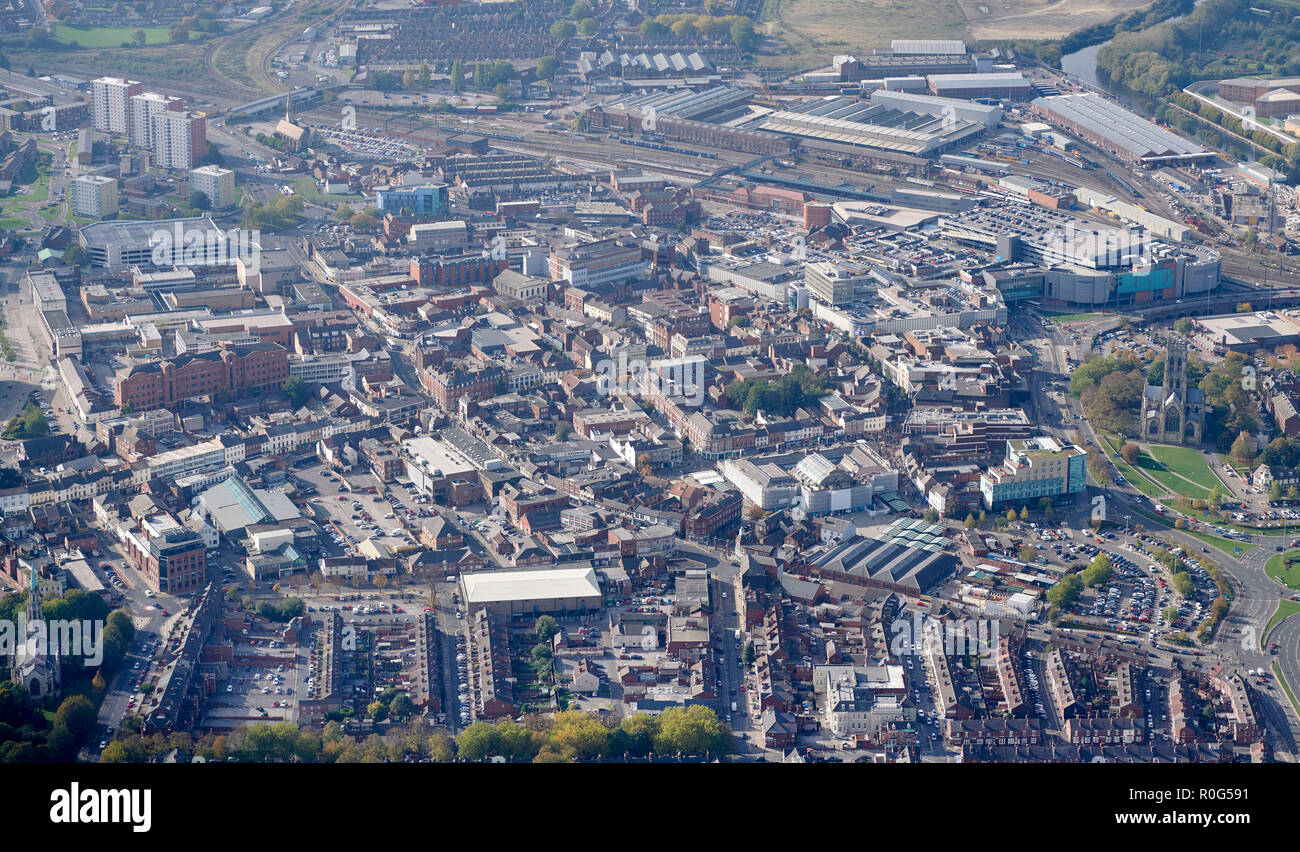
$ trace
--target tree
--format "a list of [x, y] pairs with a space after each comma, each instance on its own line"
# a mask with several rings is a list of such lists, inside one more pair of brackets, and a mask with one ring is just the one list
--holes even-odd
[[730, 32], [731, 38], [736, 47], [743, 53], [751, 53], [757, 41], [753, 22], [747, 18], [740, 18], [731, 25]]
[[407, 693], [399, 693], [390, 703], [388, 709], [390, 715], [396, 719], [407, 719], [414, 711], [415, 707], [413, 702]]
[[654, 751], [661, 755], [702, 755], [707, 754], [718, 755], [728, 753], [731, 749], [729, 736], [719, 721], [714, 710], [701, 704], [688, 707], [673, 706], [659, 715], [659, 729], [654, 741]]
[[1125, 443], [1120, 450], [1120, 455], [1128, 465], [1136, 465], [1138, 461], [1141, 451], [1140, 446], [1136, 443], [1131, 441]]
[[604, 753], [608, 744], [609, 730], [594, 716], [575, 710], [559, 712], [554, 716], [550, 729], [546, 732], [547, 747], [563, 760], [590, 760]]
[[753, 665], [756, 660], [756, 650], [753, 642], [751, 641], [746, 643], [743, 654], [743, 662], [747, 665]]
[[751, 504], [746, 511], [746, 517], [752, 521], [756, 521], [762, 518], [766, 513], [764, 509], [757, 504]]
[[567, 440], [572, 431], [572, 427], [570, 423], [566, 422], [560, 422], [556, 425], [555, 432], [555, 436], [558, 441], [562, 442]]
[[963, 523], [966, 529], [971, 529], [975, 528], [978, 522], [974, 514], [969, 512]]
[[542, 56], [538, 61], [536, 72], [537, 79], [550, 80], [555, 76], [559, 66], [559, 61], [553, 56]]
[[1182, 597], [1186, 597], [1192, 594], [1195, 588], [1194, 583], [1186, 571], [1178, 571], [1172, 575], [1172, 584], [1175, 591]]
[[550, 28], [550, 35], [554, 42], [562, 42], [573, 37], [577, 31], [576, 25], [569, 21], [556, 21]]
[[93, 731], [96, 723], [96, 712], [94, 707], [88, 699], [81, 695], [71, 695], [63, 700], [55, 714], [55, 725], [62, 727], [71, 733], [77, 743], [84, 742]]
[[1052, 606], [1064, 609], [1076, 600], [1083, 587], [1083, 583], [1078, 574], [1068, 574], [1049, 589], [1046, 596], [1047, 600]]
[[452, 64], [451, 75], [451, 88], [456, 94], [460, 94], [464, 90], [465, 76], [463, 62], [458, 59]]
[[1019, 514], [1019, 519], [1022, 521], [1027, 521], [1029, 518], [1029, 512], [1027, 506], [1022, 506], [1021, 510]]
[[535, 621], [534, 630], [535, 634], [544, 642], [550, 642], [559, 631], [560, 629], [555, 619], [549, 615], [542, 615]]
[[1013, 522], [1017, 519], [1017, 515], [1014, 508], [1008, 508], [1006, 512], [1005, 517], [1007, 522]]
[[212, 205], [210, 200], [206, 193], [199, 191], [192, 191], [189, 197], [189, 206], [200, 211], [206, 211], [211, 209]]
[[1111, 469], [1108, 459], [1099, 451], [1095, 449], [1088, 449], [1087, 470], [1100, 485], [1109, 485], [1113, 480]]
[[1045, 518], [1051, 518], [1054, 514], [1054, 507], [1050, 497], [1042, 497], [1039, 502], [1039, 509]]
[[355, 214], [352, 208], [346, 203], [340, 203], [335, 210], [334, 217], [341, 221], [349, 221]]
[[88, 265], [90, 259], [88, 255], [82, 247], [77, 243], [72, 243], [64, 250], [62, 258], [64, 262], [70, 266], [77, 267], [84, 267]]
[[145, 31], [141, 28], [136, 28], [132, 34], [131, 41], [134, 46], [138, 47], [142, 47], [146, 44], [147, 38]]
[[1191, 332], [1193, 328], [1193, 324], [1191, 319], [1187, 317], [1182, 317], [1175, 321], [1174, 325], [1174, 329], [1179, 335], [1188, 336]]
[[1111, 558], [1107, 553], [1103, 552], [1094, 557], [1087, 568], [1080, 574], [1083, 584], [1091, 588], [1096, 588], [1106, 583], [1112, 575], [1113, 571]]
[[569, 17], [575, 21], [591, 17], [594, 11], [592, 6], [585, 0], [578, 0], [570, 6]]
[[296, 409], [304, 405], [310, 396], [310, 387], [299, 377], [295, 376], [291, 376], [283, 382], [281, 388]]
[[1038, 549], [1032, 545], [1023, 545], [1018, 552], [1018, 558], [1023, 562], [1032, 562], [1036, 560], [1039, 554]]
[[932, 508], [927, 508], [923, 514], [923, 517], [926, 522], [932, 524], [937, 523], [940, 517], [938, 512]]
[[598, 32], [598, 24], [592, 17], [582, 18], [578, 23], [578, 33], [585, 37], [595, 36]]

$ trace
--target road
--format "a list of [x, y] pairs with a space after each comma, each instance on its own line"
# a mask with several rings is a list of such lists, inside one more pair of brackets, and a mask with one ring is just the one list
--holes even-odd
[[[1090, 493], [1105, 498], [1104, 508], [1108, 519], [1135, 518], [1150, 531], [1185, 548], [1188, 552], [1209, 558], [1223, 570], [1234, 593], [1233, 603], [1208, 649], [1208, 661], [1234, 669], [1268, 668], [1273, 658], [1260, 649], [1259, 642], [1280, 598], [1291, 592], [1267, 576], [1263, 566], [1276, 551], [1277, 538], [1256, 534], [1242, 544], [1249, 549], [1235, 556], [1212, 548], [1206, 555], [1206, 543], [1184, 531], [1157, 525], [1135, 509], [1149, 510], [1150, 501], [1129, 482], [1101, 486], [1089, 473]], [[1078, 345], [1087, 343], [1104, 325], [1119, 322], [1113, 317], [1083, 326], [1077, 341], [1057, 323], [1045, 322], [1033, 312], [1026, 312], [1014, 324], [1043, 351], [1048, 374], [1068, 381], [1069, 369], [1063, 358], [1062, 347], [1075, 347], [1074, 357], [1079, 358]], [[1101, 447], [1097, 435], [1078, 401], [1066, 394], [1049, 398], [1039, 381], [1033, 395], [1042, 421], [1065, 439], [1079, 432], [1090, 446]], [[1259, 711], [1285, 760], [1294, 756], [1300, 739], [1300, 716], [1276, 688], [1273, 694], [1259, 688], [1255, 690]], [[1292, 645], [1293, 654], [1280, 653], [1288, 683], [1298, 684], [1300, 676], [1300, 649]], [[1202, 661], [1164, 649], [1152, 659], [1167, 664], [1177, 657], [1190, 666]], [[1300, 640], [1300, 617], [1278, 628], [1277, 635]], [[1076, 522], [1083, 527], [1091, 513], [1082, 512]], [[1121, 542], [1133, 544], [1132, 536], [1118, 534]], [[1052, 415], [1053, 410], [1066, 416]]]

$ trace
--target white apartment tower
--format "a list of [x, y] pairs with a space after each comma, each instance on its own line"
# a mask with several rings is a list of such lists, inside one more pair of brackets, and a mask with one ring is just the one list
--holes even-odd
[[116, 179], [99, 175], [83, 175], [72, 181], [70, 187], [70, 200], [74, 214], [79, 216], [96, 219], [100, 219], [117, 214], [118, 208], [118, 183]]
[[130, 98], [143, 92], [143, 83], [118, 78], [104, 77], [92, 82], [93, 127], [97, 130], [109, 133], [129, 134], [130, 130]]
[[191, 170], [189, 174], [189, 189], [191, 193], [200, 192], [207, 196], [213, 209], [223, 209], [235, 203], [235, 174], [233, 170], [224, 169], [214, 165], [208, 165]]
[[153, 118], [164, 111], [184, 111], [184, 102], [180, 99], [153, 92], [144, 92], [133, 96], [129, 99], [130, 111], [129, 134], [131, 143], [141, 148], [154, 149], [153, 128]]
[[194, 168], [196, 161], [206, 154], [206, 126], [205, 119], [185, 111], [163, 111], [153, 117], [154, 162], [158, 167], [177, 170], [188, 170]]

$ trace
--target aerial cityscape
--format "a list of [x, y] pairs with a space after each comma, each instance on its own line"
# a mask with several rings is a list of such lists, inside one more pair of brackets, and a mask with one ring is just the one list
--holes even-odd
[[1084, 5], [954, 0], [154, 0], [0, 0], [0, 763], [713, 763], [1182, 764], [1293, 763], [1300, 759], [1300, 67], [1300, 14], [1284, 0], [1106, 0]]

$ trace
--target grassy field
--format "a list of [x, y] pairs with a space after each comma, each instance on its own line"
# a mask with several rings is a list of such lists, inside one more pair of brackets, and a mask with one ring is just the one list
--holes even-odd
[[[1237, 549], [1245, 550], [1250, 549], [1253, 545], [1247, 542], [1238, 542], [1211, 534], [1190, 530], [1181, 531], [1228, 555], [1233, 556], [1239, 555]], [[1174, 522], [1167, 518], [1139, 506], [1132, 506], [1132, 511], [1144, 520], [1153, 524], [1151, 528], [1159, 530], [1176, 529]]]
[[18, 180], [24, 191], [16, 193], [0, 201], [0, 216], [9, 216], [46, 201], [49, 196], [49, 188], [51, 161], [50, 155], [41, 152], [34, 174], [29, 169], [19, 176]]
[[1282, 685], [1284, 691], [1292, 705], [1293, 709], [1300, 715], [1300, 702], [1298, 702], [1283, 674], [1280, 664], [1276, 661], [1272, 663], [1271, 669], [1278, 682]]
[[1192, 448], [1166, 445], [1149, 445], [1148, 450], [1154, 458], [1171, 471], [1208, 489], [1218, 487], [1223, 490], [1222, 484], [1208, 466], [1200, 452]]
[[1150, 5], [1149, 0], [1073, 0], [1067, 3], [1060, 0], [1005, 0], [999, 3], [993, 3], [986, 0], [960, 0], [959, 5], [969, 22], [969, 27], [974, 37], [983, 39], [1060, 38], [1080, 29], [1112, 20], [1120, 15]]
[[[82, 47], [92, 48], [119, 47], [123, 44], [132, 40], [136, 27], [100, 27], [87, 29], [61, 24], [53, 24], [53, 34], [55, 40], [65, 44], [70, 44], [75, 41]], [[160, 45], [172, 42], [168, 27], [143, 27], [146, 39], [146, 45]]]
[[1132, 486], [1146, 496], [1153, 498], [1164, 497], [1165, 489], [1149, 480], [1146, 476], [1125, 462], [1118, 454], [1115, 447], [1116, 440], [1108, 435], [1102, 435], [1101, 439], [1107, 454], [1118, 470]]
[[1187, 533], [1228, 555], [1236, 556], [1255, 546], [1249, 542], [1242, 542], [1220, 537], [1216, 535], [1187, 529]]
[[1165, 487], [1168, 491], [1195, 499], [1206, 499], [1209, 495], [1209, 490], [1182, 478], [1176, 475], [1158, 461], [1148, 452], [1144, 450], [1139, 455], [1137, 465], [1150, 477]]
[[761, 18], [766, 33], [786, 46], [777, 56], [763, 56], [763, 65], [795, 68], [828, 63], [834, 54], [863, 52], [875, 48], [888, 47], [891, 39], [1023, 39], [1060, 38], [1082, 28], [1109, 21], [1136, 9], [1150, 5], [1151, 0], [1083, 0], [1068, 3], [1063, 0], [1003, 0], [997, 4], [984, 0], [764, 0]]
[[1295, 550], [1284, 554], [1277, 554], [1271, 557], [1266, 564], [1265, 569], [1268, 576], [1294, 590], [1300, 589], [1300, 550]]
[[31, 227], [30, 223], [25, 219], [17, 217], [0, 217], [0, 228], [12, 230], [23, 230]]
[[1054, 314], [1046, 312], [1041, 313], [1052, 321], [1064, 323], [1069, 322], [1078, 322], [1101, 318], [1106, 315], [1099, 313], [1072, 313]]
[[364, 204], [364, 197], [356, 194], [326, 194], [317, 188], [315, 181], [312, 177], [301, 177], [293, 180], [292, 185], [297, 193], [302, 196], [305, 201], [325, 206], [336, 206], [341, 203], [346, 203], [354, 207], [354, 212], [361, 212], [361, 207], [356, 205]]
[[1284, 599], [1279, 601], [1277, 609], [1266, 625], [1265, 629], [1261, 638], [1261, 647], [1267, 638], [1273, 628], [1287, 618], [1300, 612], [1300, 603]]

